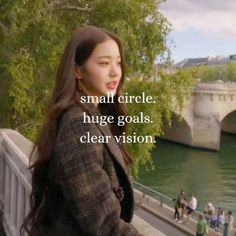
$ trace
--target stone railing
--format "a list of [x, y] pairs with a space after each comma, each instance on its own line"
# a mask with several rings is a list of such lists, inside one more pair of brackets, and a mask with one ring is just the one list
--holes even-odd
[[0, 204], [0, 210], [2, 214], [2, 222], [5, 232], [7, 236], [20, 236], [20, 228], [23, 222], [23, 220], [27, 214], [29, 210], [29, 197], [31, 189], [30, 173], [28, 169], [28, 158], [30, 151], [32, 147], [32, 143], [24, 137], [17, 132], [12, 130], [4, 129], [0, 129]]

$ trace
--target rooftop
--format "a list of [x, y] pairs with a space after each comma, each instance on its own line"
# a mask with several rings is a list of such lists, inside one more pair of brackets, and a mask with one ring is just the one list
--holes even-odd
[[211, 56], [199, 58], [191, 58], [185, 59], [181, 61], [174, 65], [175, 68], [188, 67], [199, 65], [222, 65], [233, 61], [236, 62], [236, 55], [231, 55], [227, 56], [214, 56], [216, 57]]

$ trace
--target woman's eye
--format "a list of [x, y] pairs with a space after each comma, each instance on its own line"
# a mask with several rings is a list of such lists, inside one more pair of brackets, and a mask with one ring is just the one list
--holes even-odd
[[109, 65], [109, 62], [99, 62], [100, 65]]

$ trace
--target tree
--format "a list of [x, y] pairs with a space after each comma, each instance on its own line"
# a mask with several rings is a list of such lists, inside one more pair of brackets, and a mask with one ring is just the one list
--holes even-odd
[[107, 0], [95, 1], [94, 10], [91, 14], [90, 23], [103, 26], [115, 32], [121, 37], [125, 47], [126, 57], [128, 65], [128, 74], [131, 74], [139, 72], [146, 74], [149, 76], [153, 66], [156, 56], [166, 52], [166, 37], [169, 31], [169, 25], [165, 18], [161, 14], [158, 10], [158, 1], [148, 0], [122, 0], [118, 1], [114, 0], [109, 0], [109, 6]]
[[[11, 126], [33, 141], [38, 128], [41, 125], [44, 109], [53, 85], [53, 80], [60, 56], [72, 30], [83, 24], [91, 24], [106, 28], [116, 33], [123, 40], [127, 66], [128, 77], [131, 78], [138, 74], [142, 74], [146, 77], [150, 77], [155, 60], [158, 55], [162, 55], [167, 49], [166, 40], [169, 30], [169, 22], [164, 18], [158, 10], [160, 1], [149, 0], [49, 0], [1, 0], [0, 15], [0, 64], [4, 65], [5, 75], [4, 79], [8, 80], [10, 84], [9, 93], [12, 103], [9, 109], [11, 113]], [[155, 120], [156, 129], [156, 136], [160, 131], [162, 114], [166, 112], [171, 108], [167, 104], [173, 94], [172, 85], [177, 85], [174, 81], [172, 77], [163, 76], [155, 91], [150, 88], [150, 92], [158, 93], [163, 98], [159, 104], [160, 108]], [[149, 152], [153, 145], [146, 145], [147, 148], [142, 150], [138, 147], [134, 147], [133, 154], [138, 155], [136, 165], [151, 156]], [[139, 87], [135, 86], [137, 91], [132, 90], [133, 94], [144, 89], [139, 82]], [[130, 104], [130, 109], [136, 111], [135, 105]], [[146, 109], [147, 114], [152, 113], [151, 107]], [[180, 88], [184, 81], [180, 80], [178, 85]]]
[[[140, 0], [89, 0], [91, 1], [53, 0], [49, 1], [45, 0], [23, 0], [25, 1], [14, 0], [10, 2], [2, 0], [3, 2], [0, 12], [0, 20], [1, 32], [5, 37], [6, 49], [11, 51], [5, 52], [10, 57], [22, 48], [27, 48], [33, 56], [43, 56], [48, 55], [52, 54], [45, 63], [50, 65], [55, 64], [55, 58], [57, 59], [71, 31], [79, 26], [83, 24], [92, 24], [107, 28], [117, 33], [121, 38], [125, 46], [127, 66], [129, 75], [138, 72], [149, 74], [153, 66], [156, 56], [164, 53], [166, 49], [166, 37], [169, 31], [169, 25], [166, 19], [158, 12], [159, 1], [149, 0], [142, 1]], [[55, 51], [55, 44], [59, 50]]]
[[192, 77], [196, 79], [200, 79], [203, 81], [217, 81], [215, 80], [229, 81], [233, 82], [236, 81], [236, 64], [232, 62], [233, 63], [229, 63], [221, 65], [214, 66], [210, 65], [206, 65], [196, 66], [188, 68], [181, 69], [183, 73], [191, 74]]
[[[164, 124], [168, 124], [171, 125], [171, 118], [173, 111], [182, 111], [185, 96], [190, 92], [189, 88], [193, 85], [193, 80], [191, 75], [180, 70], [174, 74], [159, 73], [159, 80], [155, 81], [145, 80], [144, 81], [139, 78], [134, 78], [126, 82], [124, 87], [124, 91], [131, 95], [139, 96], [144, 90], [146, 94], [151, 95], [154, 99], [156, 103], [128, 103], [129, 116], [137, 116], [142, 112], [150, 117], [151, 122], [145, 123], [132, 123], [129, 125], [128, 134], [131, 135], [135, 132], [135, 136], [151, 136], [154, 138], [163, 135], [164, 128]], [[149, 163], [151, 168], [153, 167], [152, 163], [151, 152], [155, 145], [155, 143], [147, 143], [131, 143], [127, 146], [129, 151], [134, 160], [133, 172], [135, 176], [138, 176], [140, 165]], [[172, 104], [176, 104], [175, 108]]]

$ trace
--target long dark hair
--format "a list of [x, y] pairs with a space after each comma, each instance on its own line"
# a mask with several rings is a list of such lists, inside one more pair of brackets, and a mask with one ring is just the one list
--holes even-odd
[[[71, 37], [67, 44], [63, 54], [57, 71], [54, 89], [46, 111], [45, 119], [38, 136], [34, 147], [30, 156], [30, 169], [32, 169], [32, 190], [30, 198], [30, 203], [31, 209], [21, 228], [21, 236], [23, 229], [29, 233], [32, 226], [38, 223], [44, 204], [48, 188], [48, 169], [50, 159], [56, 139], [58, 129], [59, 121], [63, 114], [71, 107], [79, 103], [78, 94], [78, 83], [74, 73], [75, 65], [83, 66], [94, 50], [97, 44], [102, 43], [108, 39], [112, 39], [118, 44], [121, 60], [122, 76], [114, 99], [115, 103], [98, 104], [98, 108], [102, 114], [107, 114], [112, 115], [116, 118], [120, 115], [127, 115], [127, 109], [125, 103], [118, 103], [118, 97], [122, 95], [121, 88], [124, 82], [125, 72], [124, 56], [121, 42], [116, 35], [104, 29], [93, 26], [84, 26], [73, 32]], [[122, 126], [119, 126], [114, 122], [111, 127], [112, 135], [120, 135], [127, 130], [126, 125]], [[124, 144], [121, 144], [120, 147], [123, 154], [124, 160], [128, 166], [132, 164], [132, 160]]]

